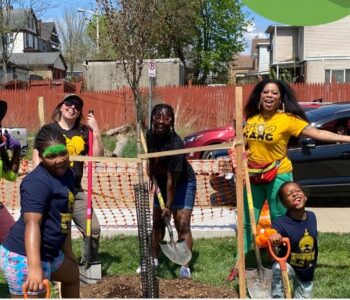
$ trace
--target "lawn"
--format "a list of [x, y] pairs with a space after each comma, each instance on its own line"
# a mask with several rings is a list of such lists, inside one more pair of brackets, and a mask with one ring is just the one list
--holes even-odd
[[[350, 234], [338, 234], [320, 233], [319, 238], [319, 257], [314, 284], [314, 298], [350, 298], [350, 278], [349, 274], [350, 266], [350, 257], [349, 253], [350, 245]], [[226, 282], [226, 278], [230, 270], [234, 263], [234, 256], [236, 249], [236, 239], [227, 237], [225, 238], [197, 239], [194, 242], [193, 257], [191, 264], [193, 280], [215, 285], [228, 285], [233, 288], [237, 288], [237, 282], [231, 283]], [[138, 265], [138, 242], [137, 237], [119, 235], [112, 238], [104, 238], [101, 240], [100, 257], [103, 262], [103, 275], [135, 274], [134, 273]], [[162, 255], [160, 259], [161, 265], [158, 271], [158, 277], [170, 279], [177, 277], [178, 267], [170, 262]], [[2, 276], [0, 278], [0, 298], [9, 297], [7, 287]], [[80, 256], [81, 239], [74, 240], [74, 251], [77, 256]], [[252, 263], [248, 260], [247, 265]], [[246, 259], [251, 260], [250, 256]]]

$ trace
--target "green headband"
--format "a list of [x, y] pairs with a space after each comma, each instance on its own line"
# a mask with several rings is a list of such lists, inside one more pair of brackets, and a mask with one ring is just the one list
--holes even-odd
[[57, 155], [65, 151], [67, 151], [66, 145], [62, 144], [58, 144], [47, 147], [45, 150], [44, 150], [42, 155], [43, 157], [47, 157], [49, 155], [55, 154]]

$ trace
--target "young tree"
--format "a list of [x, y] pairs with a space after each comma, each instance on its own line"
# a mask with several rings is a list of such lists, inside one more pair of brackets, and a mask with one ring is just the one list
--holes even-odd
[[101, 0], [100, 2], [106, 22], [106, 26], [110, 40], [113, 44], [117, 57], [121, 62], [125, 76], [133, 93], [136, 108], [137, 122], [145, 123], [145, 116], [143, 112], [141, 98], [139, 83], [144, 65], [144, 59], [150, 57], [151, 50], [154, 45], [153, 19], [155, 12], [155, 4], [156, 0]]
[[63, 55], [69, 66], [70, 71], [71, 75], [76, 65], [82, 63], [84, 58], [86, 58], [88, 50], [88, 42], [85, 35], [86, 21], [84, 16], [75, 12], [71, 10], [66, 9], [64, 12], [63, 19], [61, 19], [56, 21], [61, 41], [62, 41], [62, 51]]

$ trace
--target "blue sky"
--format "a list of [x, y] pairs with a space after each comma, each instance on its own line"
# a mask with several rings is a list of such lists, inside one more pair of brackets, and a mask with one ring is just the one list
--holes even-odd
[[[58, 18], [63, 15], [64, 10], [67, 9], [75, 11], [79, 8], [90, 10], [96, 9], [96, 0], [61, 0], [57, 1], [53, 0], [47, 0], [51, 5], [51, 7], [45, 14], [42, 18], [46, 21], [54, 20]], [[249, 54], [251, 50], [251, 39], [257, 36], [263, 38], [268, 36], [264, 33], [268, 25], [274, 24], [274, 22], [263, 17], [257, 14], [245, 6], [244, 8], [244, 12], [249, 14], [250, 18], [253, 19], [253, 26], [251, 26], [250, 31], [245, 36], [247, 44], [244, 54]]]

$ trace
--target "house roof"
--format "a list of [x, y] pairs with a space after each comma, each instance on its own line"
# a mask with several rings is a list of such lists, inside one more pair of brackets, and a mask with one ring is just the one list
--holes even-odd
[[51, 38], [51, 34], [56, 31], [54, 30], [55, 26], [55, 23], [53, 22], [39, 22], [39, 24], [41, 31], [41, 37], [46, 40], [49, 40]]
[[263, 44], [268, 43], [269, 45], [269, 39], [258, 38], [254, 38], [253, 40], [252, 38], [251, 54], [252, 56], [256, 56], [257, 54], [257, 45], [260, 44], [265, 43]]
[[234, 63], [232, 70], [233, 70], [252, 69], [253, 67], [253, 60], [251, 56], [249, 55], [242, 55], [235, 58], [233, 63]]
[[10, 58], [10, 62], [18, 66], [36, 66], [40, 65], [45, 66], [51, 66], [55, 67], [59, 69], [61, 67], [58, 67], [60, 62], [64, 65], [66, 71], [67, 67], [66, 63], [60, 52], [29, 52], [27, 53], [13, 53]]

